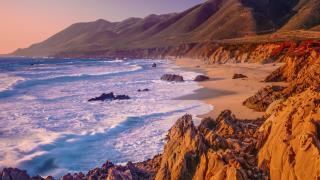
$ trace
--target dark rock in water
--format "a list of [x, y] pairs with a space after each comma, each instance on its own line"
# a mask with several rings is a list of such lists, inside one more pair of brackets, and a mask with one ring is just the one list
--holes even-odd
[[239, 79], [244, 78], [248, 78], [248, 77], [242, 74], [234, 74], [232, 79]]
[[157, 65], [158, 64], [154, 63], [153, 62], [152, 67], [156, 68], [154, 67], [157, 67]]
[[[69, 174], [65, 175], [63, 179], [69, 180], [72, 176], [73, 180], [89, 179], [87, 180], [94, 179], [108, 179], [112, 180], [125, 179], [139, 179], [143, 180], [154, 179], [154, 176], [158, 166], [159, 166], [160, 161], [159, 157], [156, 157], [152, 160], [147, 160], [147, 161], [135, 164], [131, 162], [128, 162], [127, 165], [121, 166], [123, 165], [115, 165], [109, 161], [108, 161], [104, 164], [103, 164], [101, 168], [95, 168], [91, 170], [90, 169], [86, 175], [85, 175], [81, 173]], [[149, 165], [150, 163], [156, 167], [152, 167]]]
[[102, 95], [98, 97], [92, 98], [88, 100], [89, 102], [92, 101], [102, 101], [109, 100], [113, 100], [117, 97], [115, 97], [113, 92], [107, 94], [103, 93]]
[[30, 180], [30, 176], [28, 175], [26, 171], [21, 170], [14, 168], [4, 168], [0, 174], [0, 179], [5, 180]]
[[98, 101], [113, 100], [125, 100], [130, 99], [130, 97], [126, 95], [119, 95], [115, 96], [113, 92], [107, 94], [105, 93], [104, 92], [101, 96], [93, 98], [92, 98], [88, 100], [89, 102], [94, 101]]
[[211, 79], [207, 76], [203, 75], [200, 75], [196, 76], [197, 77], [193, 80], [199, 82], [208, 80]]
[[115, 100], [126, 100], [130, 99], [130, 97], [126, 95], [117, 95], [115, 98]]
[[161, 79], [161, 80], [166, 81], [170, 81], [173, 82], [171, 81], [178, 82], [183, 82], [184, 80], [182, 76], [174, 74], [166, 74], [162, 76]]
[[147, 88], [145, 89], [138, 89], [138, 92], [144, 92], [151, 91]]

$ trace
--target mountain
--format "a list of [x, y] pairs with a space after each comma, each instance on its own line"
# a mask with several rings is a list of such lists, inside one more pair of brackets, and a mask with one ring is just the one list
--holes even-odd
[[207, 41], [222, 41], [229, 39], [248, 37], [273, 33], [294, 32], [298, 30], [311, 31], [320, 31], [320, 2], [317, 0], [209, 0], [205, 2], [179, 13], [166, 14], [162, 15], [151, 15], [144, 18], [130, 18], [120, 22], [111, 22], [104, 20], [98, 20], [93, 22], [79, 23], [74, 24], [58, 33], [46, 40], [40, 43], [32, 45], [28, 48], [15, 50], [14, 55], [36, 56], [60, 56], [108, 55], [118, 51], [127, 51], [139, 49], [144, 49], [174, 46], [185, 43], [199, 43]]

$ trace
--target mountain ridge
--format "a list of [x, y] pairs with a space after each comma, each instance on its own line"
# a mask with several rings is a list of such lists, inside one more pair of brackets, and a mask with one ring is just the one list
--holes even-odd
[[40, 43], [34, 44], [27, 48], [15, 50], [12, 55], [35, 56], [52, 56], [74, 54], [79, 55], [88, 53], [92, 55], [102, 55], [120, 50], [124, 51], [142, 49], [176, 46], [186, 43], [199, 43], [209, 41], [222, 41], [229, 39], [242, 38], [270, 34], [280, 34], [283, 32], [294, 32], [298, 30], [310, 31], [311, 32], [320, 30], [320, 2], [313, 0], [259, 0], [255, 1], [251, 0], [210, 0], [190, 8], [182, 12], [158, 15], [153, 14], [143, 18], [129, 18], [120, 22], [111, 22], [101, 19], [92, 22], [80, 23], [76, 23], [59, 32]]

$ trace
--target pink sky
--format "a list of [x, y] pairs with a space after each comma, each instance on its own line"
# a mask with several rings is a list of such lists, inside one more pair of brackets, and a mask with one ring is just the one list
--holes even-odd
[[82, 22], [91, 21], [102, 18], [111, 21], [117, 21], [122, 20], [128, 17], [143, 17], [149, 14], [155, 13], [158, 14], [172, 12], [178, 12], [186, 9], [196, 4], [203, 2], [205, 0], [0, 0], [0, 20], [1, 24], [0, 33], [0, 54], [10, 53], [18, 48], [24, 48], [34, 43], [43, 41], [52, 35], [72, 24], [76, 22]]

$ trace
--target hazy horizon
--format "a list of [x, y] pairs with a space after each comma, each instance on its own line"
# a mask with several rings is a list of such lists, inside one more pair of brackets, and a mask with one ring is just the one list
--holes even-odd
[[180, 12], [195, 5], [205, 1], [206, 0], [186, 0], [182, 3], [177, 0], [163, 0], [161, 1], [155, 0], [73, 0], [63, 1], [65, 0], [57, 0], [53, 1], [45, 0], [41, 1], [33, 0], [2, 0], [0, 3], [0, 8], [1, 14], [0, 19], [4, 24], [3, 28], [0, 29], [0, 38], [2, 43], [0, 45], [0, 54], [5, 54], [10, 53], [19, 48], [24, 48], [29, 46], [34, 43], [40, 42], [44, 40], [74, 23], [92, 21], [99, 19], [104, 19], [110, 21], [120, 21], [130, 17], [144, 17], [150, 14], [162, 14], [167, 13]]

